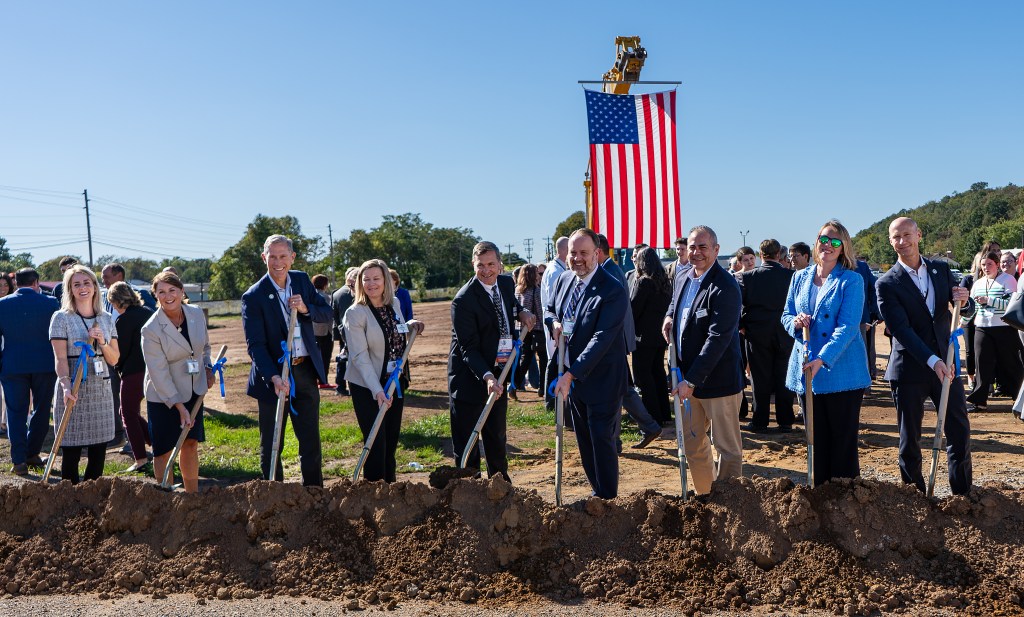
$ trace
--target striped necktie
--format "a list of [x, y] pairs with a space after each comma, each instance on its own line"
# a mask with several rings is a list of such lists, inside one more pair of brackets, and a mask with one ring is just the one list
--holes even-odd
[[503, 337], [508, 336], [510, 332], [501, 304], [501, 300], [497, 288], [496, 282], [492, 289], [491, 297], [499, 324], [500, 335]]
[[565, 318], [574, 318], [577, 310], [582, 299], [585, 289], [585, 285], [583, 280], [579, 280], [574, 290], [565, 314]]

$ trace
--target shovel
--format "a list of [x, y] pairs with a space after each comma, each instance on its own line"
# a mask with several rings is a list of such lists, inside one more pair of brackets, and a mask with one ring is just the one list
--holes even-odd
[[[688, 490], [687, 467], [684, 445], [684, 438], [681, 405], [678, 395], [673, 394], [673, 402], [677, 447], [677, 455], [679, 466], [682, 493], [684, 502], [688, 499]], [[668, 350], [670, 368], [671, 384], [672, 390], [675, 390], [679, 383], [677, 368], [677, 360], [674, 342], [670, 342]]]
[[[813, 430], [814, 412], [811, 369], [805, 369], [804, 373], [805, 383], [805, 400], [806, 402], [804, 412], [807, 446], [808, 486], [812, 488], [815, 486], [814, 471], [814, 443]], [[810, 363], [810, 331], [809, 327], [803, 327], [804, 349], [804, 364]]]
[[[472, 432], [463, 453], [459, 468], [465, 468], [470, 454], [475, 446], [484, 425], [494, 404], [500, 395], [491, 391], [483, 410]], [[512, 366], [515, 362], [518, 352], [517, 346], [512, 351], [501, 372], [497, 380], [500, 387], [504, 388], [505, 380], [509, 373]], [[521, 329], [519, 339], [521, 342], [529, 331], [525, 326]]]
[[[555, 500], [557, 507], [562, 505], [561, 491], [562, 485], [564, 440], [563, 436], [564, 424], [565, 403], [563, 395], [557, 395], [555, 401], [555, 440], [556, 444], [555, 479]], [[558, 367], [557, 374], [562, 375], [564, 368], [564, 359], [566, 351], [566, 341], [563, 333], [558, 340]]]
[[[278, 397], [269, 471], [269, 481], [276, 480], [276, 469], [283, 430], [287, 393], [279, 393]], [[295, 350], [294, 335], [297, 319], [297, 307], [292, 307], [290, 315], [287, 333], [288, 341], [288, 357], [292, 358]], [[283, 362], [281, 378], [284, 384], [288, 385], [291, 368], [291, 361]]]
[[[173, 469], [182, 448], [183, 444], [195, 421], [199, 411], [202, 407], [205, 395], [200, 395], [193, 407], [190, 414], [190, 425], [183, 427], [175, 446], [166, 464], [160, 487], [161, 489], [168, 490], [172, 490], [173, 474]], [[214, 362], [214, 364], [226, 355], [227, 345], [222, 345]]]
[[[59, 450], [76, 402], [76, 400], [71, 400], [66, 407], [62, 416], [61, 421], [57, 429], [51, 451], [47, 459], [43, 474], [40, 481], [44, 483], [48, 482], [57, 453]], [[86, 367], [85, 362], [80, 362], [76, 369], [72, 389], [72, 395], [77, 398]], [[89, 339], [90, 346], [93, 339]]]
[[[367, 437], [353, 473], [352, 482], [358, 481], [362, 468], [369, 453], [374, 443], [386, 413], [390, 407], [389, 405], [382, 403], [379, 407], [377, 415], [370, 431]], [[412, 346], [416, 337], [416, 333], [413, 329], [409, 334], [407, 343], [402, 358], [397, 366], [399, 370], [405, 366]], [[385, 395], [390, 399], [398, 386], [397, 379], [388, 385]]]
[[[927, 496], [933, 496], [940, 448], [942, 448], [944, 433], [944, 425], [947, 409], [952, 379], [954, 378], [952, 371], [955, 366], [955, 359], [956, 347], [951, 340], [948, 346], [946, 361], [947, 371], [947, 378], [943, 381], [941, 390], [940, 401], [937, 411], [937, 422], [935, 436], [933, 441], [931, 466], [927, 488]], [[953, 308], [951, 324], [951, 328], [954, 333], [959, 327], [960, 305], [958, 301]], [[954, 377], [959, 378], [959, 374]]]

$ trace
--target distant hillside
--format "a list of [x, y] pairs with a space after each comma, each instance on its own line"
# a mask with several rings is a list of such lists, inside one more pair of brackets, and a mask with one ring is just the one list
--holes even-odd
[[1005, 248], [1021, 248], [1024, 231], [1024, 188], [1013, 184], [1000, 188], [990, 188], [986, 182], [977, 182], [966, 192], [953, 194], [912, 209], [905, 209], [887, 217], [856, 234], [854, 243], [861, 255], [873, 266], [887, 266], [895, 262], [896, 256], [888, 241], [888, 225], [895, 216], [909, 216], [915, 219], [923, 232], [922, 253], [927, 255], [951, 253], [950, 257], [966, 267], [987, 240], [995, 239]]

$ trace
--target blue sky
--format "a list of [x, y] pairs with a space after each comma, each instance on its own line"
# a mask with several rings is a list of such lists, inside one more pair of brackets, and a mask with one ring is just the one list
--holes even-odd
[[853, 232], [889, 214], [985, 181], [993, 185], [1024, 182], [1020, 27], [1024, 4], [1011, 2], [752, 2], [580, 3], [388, 2], [214, 2], [5, 2], [0, 30], [0, 120], [0, 186], [40, 189], [39, 193], [0, 187], [0, 232], [14, 251], [29, 247], [38, 261], [65, 253], [86, 254], [81, 190], [94, 197], [94, 254], [212, 256], [236, 241], [256, 213], [298, 216], [305, 233], [345, 237], [351, 229], [374, 227], [383, 215], [414, 211], [438, 226], [468, 226], [482, 237], [523, 252], [522, 239], [534, 238], [537, 262], [543, 237], [583, 202], [582, 180], [587, 161], [587, 124], [579, 79], [597, 79], [612, 65], [614, 36], [639, 34], [649, 54], [643, 78], [680, 81], [678, 122], [683, 225], [708, 224], [717, 229], [724, 252], [738, 248], [744, 230], [751, 245], [770, 235], [786, 243], [809, 239], [825, 219], [838, 216]]

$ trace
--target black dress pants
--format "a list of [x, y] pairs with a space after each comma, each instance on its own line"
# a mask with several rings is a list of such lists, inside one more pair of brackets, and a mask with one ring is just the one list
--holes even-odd
[[[889, 382], [897, 412], [897, 417], [900, 434], [899, 455], [899, 465], [903, 481], [914, 485], [923, 492], [927, 489], [922, 472], [922, 458], [920, 444], [923, 416], [923, 404], [926, 397], [931, 399], [937, 410], [940, 403], [942, 385], [936, 375], [926, 383], [908, 383], [895, 381]], [[966, 408], [963, 383], [960, 379], [953, 379], [951, 383], [944, 426], [950, 488], [954, 494], [966, 494], [970, 489], [972, 481], [972, 465], [970, 445], [970, 425]]]
[[668, 396], [667, 375], [665, 363], [665, 353], [668, 345], [659, 347], [638, 346], [632, 354], [632, 373], [635, 384], [640, 390], [643, 405], [657, 423], [663, 426], [671, 422], [671, 407]]
[[863, 388], [842, 392], [813, 395], [813, 432], [815, 449], [813, 466], [816, 485], [837, 478], [854, 478], [860, 475], [858, 447], [859, 439], [859, 417], [863, 396]]
[[61, 447], [61, 475], [63, 480], [67, 480], [74, 484], [78, 484], [80, 480], [79, 473], [79, 466], [83, 449], [87, 450], [87, 461], [85, 473], [83, 477], [84, 480], [91, 480], [99, 478], [103, 471], [107, 444], [105, 442], [84, 447]]
[[[319, 408], [320, 398], [316, 370], [311, 359], [307, 357], [304, 362], [292, 366], [291, 372], [295, 380], [295, 396], [290, 402], [286, 399], [276, 469], [276, 479], [283, 482], [283, 468], [280, 456], [284, 442], [284, 433], [290, 419], [298, 444], [302, 484], [306, 486], [323, 486], [321, 443], [319, 429]], [[264, 480], [270, 478], [270, 465], [276, 419], [277, 399], [262, 399], [258, 399], [261, 446], [261, 468]], [[292, 407], [297, 412], [292, 415]]]
[[[500, 472], [509, 480], [506, 452], [507, 433], [506, 429], [508, 398], [507, 391], [503, 389], [501, 396], [496, 400], [482, 429], [479, 439], [484, 447], [489, 478]], [[456, 465], [460, 464], [472, 432], [485, 406], [485, 402], [471, 402], [450, 398], [450, 417], [454, 456]], [[480, 469], [480, 456], [478, 447], [474, 447], [467, 460], [467, 468]]]
[[975, 352], [977, 367], [975, 388], [967, 397], [968, 401], [977, 405], [987, 405], [990, 390], [1000, 375], [1005, 381], [1000, 384], [1008, 396], [1014, 396], [1019, 391], [1024, 371], [1020, 357], [1021, 341], [1016, 330], [1009, 326], [999, 326], [995, 327], [976, 327], [975, 340]]
[[746, 336], [747, 355], [751, 376], [753, 396], [753, 412], [752, 423], [758, 427], [765, 428], [769, 425], [771, 406], [771, 395], [775, 394], [776, 421], [780, 427], [791, 427], [795, 421], [794, 408], [794, 393], [786, 388], [785, 384], [789, 358], [794, 342], [792, 338], [787, 336], [785, 341], [781, 335], [771, 337], [764, 340], [754, 337]]
[[[390, 483], [395, 482], [397, 470], [395, 455], [399, 441], [404, 403], [404, 399], [392, 394], [392, 405], [386, 410], [384, 418], [362, 468], [362, 477], [369, 481], [383, 480]], [[369, 435], [379, 410], [379, 405], [369, 389], [354, 383], [350, 383], [351, 395], [356, 417], [365, 442]], [[386, 378], [381, 380], [382, 385], [386, 382]]]

